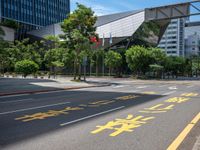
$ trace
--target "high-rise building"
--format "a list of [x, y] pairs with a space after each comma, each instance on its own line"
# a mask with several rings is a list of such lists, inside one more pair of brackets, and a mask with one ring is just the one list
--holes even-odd
[[164, 50], [168, 56], [185, 56], [184, 40], [184, 36], [185, 20], [184, 18], [179, 18], [181, 19], [173, 19], [167, 28], [158, 46], [160, 48]]
[[199, 56], [200, 56], [200, 22], [188, 22], [190, 23], [186, 23], [185, 32], [185, 48], [186, 56], [189, 57], [194, 55]]
[[6, 20], [11, 20], [15, 21], [20, 24], [22, 34], [23, 33], [32, 30], [37, 29], [41, 27], [60, 22], [64, 20], [64, 19], [70, 11], [70, 0], [1, 0], [0, 3], [0, 18], [2, 22]]

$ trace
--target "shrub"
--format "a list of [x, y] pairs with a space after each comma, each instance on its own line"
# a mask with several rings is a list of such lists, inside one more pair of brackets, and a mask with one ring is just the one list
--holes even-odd
[[18, 61], [15, 65], [15, 70], [17, 73], [21, 73], [23, 76], [24, 77], [25, 77], [30, 74], [36, 73], [38, 71], [39, 67], [35, 62], [28, 60], [21, 60], [23, 61]]

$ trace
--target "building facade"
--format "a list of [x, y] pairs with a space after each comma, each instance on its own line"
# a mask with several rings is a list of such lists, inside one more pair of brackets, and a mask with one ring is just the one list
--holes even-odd
[[194, 55], [199, 56], [200, 56], [200, 22], [188, 22], [190, 23], [186, 23], [185, 32], [185, 48], [186, 56], [189, 57]]
[[[150, 41], [146, 41], [156, 45], [158, 42], [158, 36], [154, 36], [150, 39], [149, 37], [143, 37], [140, 33], [138, 34], [138, 30], [142, 32], [141, 28], [145, 23], [146, 25], [145, 18], [145, 14], [144, 10], [133, 10], [135, 11], [131, 11], [113, 14], [108, 15], [100, 16], [97, 17], [97, 21], [95, 25], [96, 29], [96, 33], [98, 34], [100, 39], [100, 43], [98, 48], [109, 49], [126, 49], [131, 46], [135, 44], [134, 42], [135, 38], [139, 37], [137, 35], [139, 35], [140, 40], [143, 39], [147, 39]], [[34, 37], [43, 38], [48, 35], [52, 35], [57, 36], [63, 33], [61, 29], [60, 23], [58, 23], [40, 29], [28, 32], [29, 35]], [[137, 44], [145, 44], [146, 42], [141, 42]], [[146, 35], [147, 33], [143, 34]]]
[[21, 32], [24, 32], [36, 29], [38, 29], [41, 27], [60, 22], [64, 20], [69, 13], [70, 11], [70, 0], [1, 0], [0, 6], [1, 8], [0, 14], [0, 18], [2, 22], [6, 20], [11, 20], [15, 21], [19, 24], [21, 28]]
[[185, 45], [186, 57], [195, 56], [193, 55], [197, 56], [200, 56], [200, 34], [199, 36], [196, 32], [195, 34], [188, 36], [185, 40], [186, 45], [185, 43]]
[[175, 19], [171, 20], [171, 21], [164, 34], [162, 38], [159, 43], [158, 47], [164, 50], [168, 56], [185, 56], [185, 42], [184, 38], [185, 32], [185, 19], [183, 18], [179, 18], [181, 19]]

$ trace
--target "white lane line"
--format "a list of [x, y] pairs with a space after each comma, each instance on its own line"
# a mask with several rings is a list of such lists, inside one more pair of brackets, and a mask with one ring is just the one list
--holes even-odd
[[5, 112], [1, 112], [0, 115], [4, 115], [13, 113], [26, 111], [31, 110], [42, 108], [54, 106], [62, 105], [70, 103], [71, 102], [63, 102], [65, 103], [60, 103], [48, 105], [36, 107], [29, 108], [16, 110], [12, 111]]
[[13, 103], [17, 102], [28, 101], [33, 100], [33, 98], [29, 98], [27, 99], [16, 100], [6, 101], [1, 102], [0, 100], [0, 104], [5, 103]]
[[191, 88], [195, 86], [193, 85], [189, 86], [187, 86], [187, 88]]
[[142, 89], [147, 88], [147, 86], [140, 86], [138, 87], [135, 88]]
[[29, 95], [31, 94], [19, 94], [15, 95], [10, 95], [4, 96], [0, 96], [0, 100], [2, 98], [15, 97], [24, 96]]
[[172, 90], [176, 90], [178, 88], [175, 86], [171, 86], [173, 87], [168, 87], [168, 89]]
[[172, 91], [170, 92], [162, 94], [164, 95], [169, 95], [175, 93], [177, 91]]
[[121, 88], [125, 86], [120, 85], [118, 86], [113, 86], [113, 88]]
[[80, 121], [91, 118], [97, 116], [111, 112], [117, 110], [124, 108], [126, 106], [122, 106], [120, 107], [106, 111], [92, 115], [85, 117], [75, 120], [65, 123], [60, 124], [60, 126], [64, 126], [67, 125]]

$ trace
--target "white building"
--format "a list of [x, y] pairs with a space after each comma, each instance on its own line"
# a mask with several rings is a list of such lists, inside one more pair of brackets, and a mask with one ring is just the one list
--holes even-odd
[[[106, 49], [114, 47], [127, 48], [135, 44], [145, 44], [146, 41], [152, 45], [156, 45], [161, 38], [165, 31], [169, 23], [171, 18], [179, 18], [185, 16], [189, 16], [189, 3], [181, 3], [177, 4], [152, 8], [148, 8], [143, 10], [139, 10], [107, 15], [103, 16], [98, 16], [96, 24], [97, 29], [97, 33], [99, 36], [101, 41], [104, 41], [101, 48], [105, 48]], [[165, 50], [168, 55], [183, 56], [185, 55], [184, 46], [184, 33], [185, 19], [174, 19], [169, 26], [159, 45], [161, 47]], [[35, 38], [43, 38], [47, 35], [54, 35], [56, 36], [63, 33], [61, 29], [60, 24], [56, 24], [45, 27], [38, 30], [27, 32], [28, 36]], [[146, 29], [145, 23], [151, 21], [156, 24], [160, 31], [156, 32], [152, 32], [146, 33], [151, 36], [145, 37], [142, 37], [146, 35], [146, 34], [143, 35], [136, 31], [142, 31]], [[134, 42], [134, 38], [141, 40], [138, 42]], [[148, 27], [152, 29], [152, 26]]]
[[185, 29], [185, 48], [186, 56], [189, 57], [195, 55], [200, 56], [200, 22], [189, 22], [191, 23], [187, 23]]
[[186, 45], [185, 43], [186, 56], [189, 57], [194, 55], [199, 56], [200, 56], [200, 34], [199, 36], [196, 32], [195, 34], [191, 35], [188, 36], [185, 41]]
[[[144, 10], [138, 10], [134, 11], [124, 12], [120, 13], [107, 15], [103, 16], [99, 16], [95, 25], [97, 28], [97, 33], [102, 40], [103, 36], [105, 39], [105, 44], [106, 46], [110, 45], [109, 42], [110, 37], [112, 36], [112, 44], [118, 43], [120, 41], [127, 38], [127, 37], [131, 37], [142, 24], [144, 22], [145, 18]], [[43, 38], [48, 35], [52, 35], [57, 36], [61, 34], [63, 34], [60, 24], [61, 23], [57, 23], [46, 27], [41, 28], [41, 29], [28, 32], [28, 34], [36, 37]]]
[[171, 20], [171, 22], [167, 28], [162, 38], [159, 43], [158, 47], [164, 50], [168, 56], [185, 56], [185, 52], [184, 43], [185, 45], [184, 39], [184, 35], [185, 19], [181, 18], [179, 19], [175, 19]]

